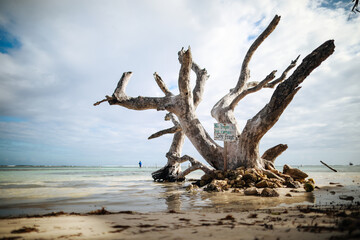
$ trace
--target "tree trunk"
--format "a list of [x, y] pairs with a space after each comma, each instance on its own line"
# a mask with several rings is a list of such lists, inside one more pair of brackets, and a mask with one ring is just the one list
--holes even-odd
[[174, 133], [173, 141], [168, 153], [166, 155], [168, 159], [168, 160], [167, 164], [162, 168], [152, 173], [152, 178], [153, 176], [154, 181], [163, 182], [171, 182], [180, 181], [184, 180], [184, 178], [180, 178], [178, 177], [181, 172], [181, 163], [175, 160], [173, 156], [175, 156], [180, 157], [185, 137], [184, 133], [181, 131]]
[[[259, 144], [261, 139], [278, 120], [295, 95], [300, 90], [299, 86], [307, 76], [334, 52], [335, 45], [333, 40], [328, 40], [307, 56], [291, 75], [290, 77], [286, 78], [289, 71], [296, 66], [299, 56], [285, 69], [280, 77], [275, 79], [276, 70], [271, 72], [260, 82], [249, 82], [250, 74], [249, 63], [255, 51], [260, 45], [275, 29], [280, 20], [280, 16], [275, 16], [269, 25], [250, 47], [243, 60], [238, 81], [233, 89], [215, 104], [210, 114], [219, 122], [236, 124], [237, 140], [228, 144], [226, 156], [224, 156], [224, 148], [217, 144], [206, 131], [197, 117], [195, 110], [201, 100], [205, 83], [209, 76], [206, 71], [193, 62], [190, 48], [186, 51], [182, 50], [178, 53], [181, 66], [178, 80], [179, 94], [175, 95], [166, 87], [165, 83], [156, 72], [154, 75], [156, 82], [165, 95], [164, 97], [131, 97], [126, 95], [125, 89], [133, 72], [127, 72], [123, 74], [112, 96], [108, 96], [94, 105], [107, 101], [111, 105], [119, 105], [130, 109], [139, 110], [154, 109], [167, 111], [176, 115], [179, 121], [173, 121], [175, 126], [157, 133], [150, 137], [157, 137], [167, 133], [175, 133], [172, 145], [167, 155], [168, 161], [163, 168], [153, 173], [154, 180], [171, 181], [175, 179], [181, 179], [187, 174], [195, 169], [201, 169], [206, 172], [212, 170], [186, 154], [180, 157], [185, 134], [206, 162], [216, 169], [224, 169], [224, 157], [226, 157], [228, 169], [235, 169], [241, 166], [261, 169], [270, 168], [275, 158], [288, 148], [280, 147], [269, 150], [261, 157], [259, 150]], [[273, 88], [277, 86], [268, 104], [251, 119], [247, 123], [242, 132], [236, 121], [234, 110], [238, 103], [249, 94], [256, 92], [264, 88]], [[195, 71], [197, 77], [194, 89], [190, 88], [190, 71]], [[193, 165], [185, 171], [181, 171], [180, 163], [188, 160]]]

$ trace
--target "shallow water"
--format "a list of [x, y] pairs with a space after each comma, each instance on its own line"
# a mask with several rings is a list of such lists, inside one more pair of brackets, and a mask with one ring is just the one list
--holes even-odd
[[[339, 172], [335, 173], [322, 166], [300, 166], [299, 168], [308, 173], [316, 182], [320, 186], [330, 186], [330, 190], [318, 191], [311, 193], [294, 193], [292, 198], [265, 198], [244, 196], [232, 193], [208, 193], [201, 191], [194, 193], [187, 193], [184, 188], [191, 182], [177, 183], [156, 183], [152, 181], [151, 174], [156, 168], [103, 167], [0, 167], [0, 217], [50, 213], [54, 211], [77, 212], [87, 212], [104, 207], [110, 211], [123, 211], [128, 210], [142, 212], [165, 211], [171, 210], [180, 211], [196, 209], [210, 209], [215, 210], [234, 209], [254, 209], [295, 204], [326, 204], [339, 203], [338, 195], [328, 193], [333, 188], [340, 194], [351, 193], [355, 197], [354, 201], [359, 201], [360, 166], [334, 166]], [[191, 174], [188, 178], [200, 178], [202, 174], [201, 170]], [[345, 186], [336, 188], [337, 184], [329, 185], [330, 182], [335, 182]]]

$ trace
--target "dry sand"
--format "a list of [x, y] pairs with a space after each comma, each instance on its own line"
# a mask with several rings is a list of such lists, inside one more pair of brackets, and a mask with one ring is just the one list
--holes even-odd
[[[360, 239], [360, 212], [359, 203], [348, 201], [346, 205], [306, 205], [287, 207], [268, 208], [257, 210], [240, 210], [236, 208], [212, 208], [195, 211], [180, 212], [176, 211], [147, 213], [126, 212], [112, 213], [102, 210], [86, 214], [72, 214], [60, 213], [47, 216], [36, 216], [21, 218], [0, 219], [0, 239], [139, 239], [143, 240], [160, 239], [262, 239], [270, 240], [277, 239]], [[271, 198], [277, 201], [286, 201], [283, 195], [278, 198]], [[330, 191], [322, 190], [324, 194]]]
[[343, 239], [360, 239], [359, 210], [347, 209], [326, 210], [319, 208], [302, 207], [287, 209], [273, 209], [227, 213], [205, 212], [163, 213], [122, 213], [103, 215], [66, 215], [47, 217], [8, 219], [0, 219], [0, 235], [5, 239], [144, 239], [148, 240], [153, 239], [259, 239], [328, 239]]

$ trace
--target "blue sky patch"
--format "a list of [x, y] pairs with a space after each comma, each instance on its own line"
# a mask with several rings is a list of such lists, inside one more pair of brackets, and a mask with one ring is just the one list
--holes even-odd
[[7, 52], [11, 49], [16, 49], [20, 48], [21, 44], [20, 43], [17, 39], [4, 29], [0, 27], [0, 52], [3, 53], [9, 53]]
[[265, 18], [265, 16], [262, 16], [260, 20], [259, 18], [259, 20], [255, 22], [255, 26], [259, 26], [261, 23]]
[[326, 1], [322, 1], [320, 6], [325, 8], [336, 9], [338, 8], [351, 9], [350, 5], [351, 6], [353, 5], [350, 0], [324, 0]]
[[247, 38], [248, 41], [251, 41], [255, 39], [258, 35], [249, 35]]
[[0, 116], [0, 122], [22, 122], [26, 121], [26, 119], [18, 117], [10, 116]]

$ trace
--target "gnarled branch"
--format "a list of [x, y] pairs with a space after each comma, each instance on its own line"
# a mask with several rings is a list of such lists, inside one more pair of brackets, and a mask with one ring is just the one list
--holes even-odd
[[267, 85], [271, 81], [275, 78], [274, 71], [267, 76], [261, 83], [254, 82], [247, 84], [247, 82], [250, 77], [248, 66], [251, 59], [253, 55], [262, 42], [274, 31], [276, 27], [280, 20], [280, 16], [276, 15], [267, 27], [258, 37], [253, 43], [247, 52], [244, 58], [241, 69], [240, 76], [236, 85], [235, 88], [231, 89], [230, 92], [217, 102], [212, 109], [211, 114], [218, 122], [227, 123], [231, 123], [237, 125], [236, 120], [234, 114], [234, 109], [240, 100], [250, 93], [256, 92]]
[[235, 109], [236, 106], [240, 100], [244, 98], [248, 94], [256, 92], [263, 88], [263, 87], [275, 78], [275, 76], [276, 70], [274, 70], [262, 81], [256, 85], [247, 89], [243, 91], [234, 98], [230, 105], [231, 110], [232, 109]]
[[274, 163], [275, 159], [285, 151], [288, 147], [286, 144], [279, 144], [265, 151], [261, 158], [264, 159], [265, 159], [273, 163]]
[[181, 66], [179, 74], [178, 84], [180, 95], [185, 100], [188, 105], [192, 99], [192, 93], [190, 89], [190, 74], [192, 63], [192, 59], [190, 47], [189, 48], [182, 56]]
[[[201, 101], [205, 85], [206, 82], [210, 76], [208, 74], [205, 68], [203, 69], [199, 68], [201, 67], [193, 61], [192, 62], [191, 68], [193, 72], [195, 72], [197, 79], [196, 77], [196, 82], [195, 86], [193, 90], [193, 96], [194, 106], [197, 107], [200, 102]], [[178, 58], [181, 65], [183, 61], [183, 57], [185, 53], [184, 48], [182, 48], [178, 53]]]
[[295, 67], [298, 59], [299, 59], [300, 55], [298, 55], [298, 57], [290, 63], [290, 64], [284, 71], [280, 77], [273, 81], [265, 85], [265, 88], [274, 88], [277, 84], [282, 82], [286, 77], [288, 72], [293, 68]]
[[170, 96], [173, 95], [169, 89], [167, 87], [165, 83], [159, 75], [155, 72], [153, 75], [155, 80], [159, 87], [163, 92], [166, 96]]
[[[298, 56], [295, 60], [291, 61], [290, 65], [284, 70], [281, 76], [273, 81], [270, 82], [263, 86], [265, 88], [273, 88], [278, 84], [282, 82], [286, 77], [289, 71], [296, 66], [297, 60], [299, 59], [300, 55], [298, 55]], [[248, 82], [246, 85], [246, 89], [257, 86], [260, 83], [256, 81], [252, 81], [254, 82]]]
[[179, 174], [178, 176], [180, 179], [183, 178], [190, 173], [197, 170], [201, 170], [205, 172], [206, 173], [210, 173], [214, 170], [213, 169], [203, 164], [190, 156], [186, 155], [182, 156], [184, 157], [178, 158], [174, 156], [178, 161], [180, 163], [182, 163], [188, 161], [191, 163], [191, 166], [189, 167], [185, 170], [180, 173]]
[[245, 137], [251, 136], [253, 142], [259, 142], [260, 140], [265, 134], [277, 121], [296, 93], [300, 90], [299, 86], [310, 73], [317, 67], [334, 52], [335, 46], [333, 40], [328, 40], [303, 59], [302, 63], [297, 68], [289, 78], [280, 84], [278, 86], [274, 92], [269, 103], [257, 114], [252, 119], [248, 121], [243, 131]]
[[250, 73], [248, 67], [250, 61], [253, 55], [256, 50], [265, 39], [274, 31], [280, 20], [280, 16], [276, 15], [268, 26], [258, 37], [253, 43], [246, 54], [243, 61], [239, 78], [238, 82], [236, 86], [233, 90], [233, 93], [239, 92], [243, 88], [250, 76]]
[[159, 137], [166, 134], [172, 134], [182, 130], [180, 125], [179, 125], [166, 129], [162, 130], [155, 133], [148, 137], [149, 140], [155, 138]]
[[172, 134], [181, 131], [182, 129], [179, 122], [175, 119], [175, 117], [173, 113], [167, 113], [165, 117], [165, 121], [167, 121], [172, 120], [172, 121], [174, 125], [173, 127], [159, 131], [153, 134], [149, 137], [148, 138], [149, 140], [155, 138], [159, 137], [166, 134]]
[[163, 97], [141, 97], [143, 96], [135, 97], [130, 97], [126, 95], [125, 90], [128, 83], [132, 75], [132, 72], [125, 72], [120, 79], [114, 92], [112, 97], [107, 96], [102, 100], [95, 103], [94, 106], [98, 105], [103, 102], [107, 101], [111, 105], [119, 105], [125, 107], [129, 109], [138, 110], [143, 110], [152, 109], [163, 110], [174, 111], [174, 105], [169, 96]]

